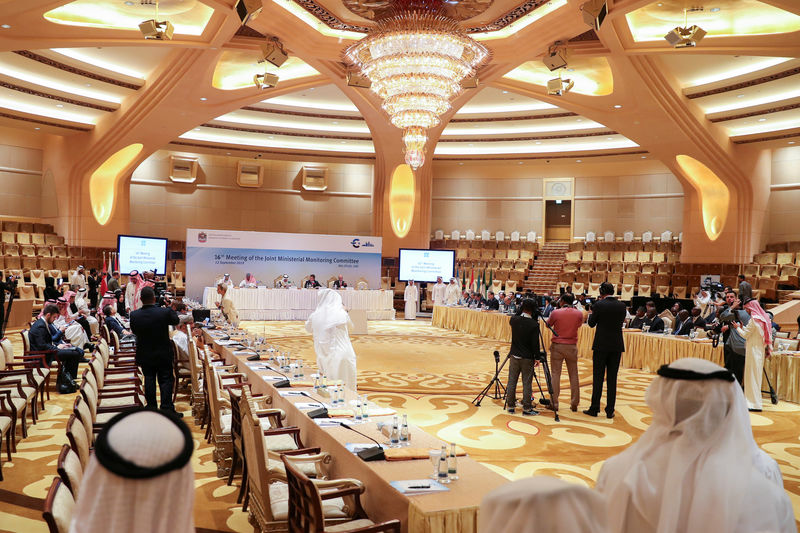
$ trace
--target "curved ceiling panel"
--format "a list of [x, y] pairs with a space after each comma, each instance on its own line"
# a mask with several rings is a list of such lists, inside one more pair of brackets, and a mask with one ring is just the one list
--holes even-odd
[[284, 81], [313, 76], [319, 74], [315, 69], [298, 58], [291, 57], [279, 68], [265, 62], [258, 63], [261, 56], [256, 50], [227, 50], [222, 53], [214, 71], [212, 85], [216, 88], [226, 90], [234, 90], [254, 87], [254, 75], [263, 74], [265, 71], [279, 75], [279, 81]]
[[[612, 94], [614, 89], [613, 75], [608, 60], [604, 57], [580, 57], [569, 58], [569, 66], [561, 71], [561, 78], [570, 79], [576, 83], [570, 92], [587, 95], [602, 96]], [[550, 71], [540, 60], [527, 62], [508, 73], [503, 77], [510, 79], [540, 86], [546, 87], [548, 81], [559, 76], [558, 72]]]

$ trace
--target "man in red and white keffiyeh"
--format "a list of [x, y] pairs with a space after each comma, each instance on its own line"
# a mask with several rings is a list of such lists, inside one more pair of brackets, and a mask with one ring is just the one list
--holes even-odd
[[772, 328], [770, 319], [757, 300], [753, 299], [745, 303], [744, 308], [750, 315], [751, 319], [745, 328], [739, 323], [735, 324], [739, 334], [746, 339], [745, 353], [744, 386], [745, 396], [749, 410], [758, 412], [762, 410], [761, 386], [762, 382], [764, 359], [770, 355], [772, 346]]
[[132, 270], [129, 275], [129, 281], [126, 287], [125, 294], [126, 309], [129, 313], [142, 307], [141, 297], [141, 290], [148, 284], [142, 277], [137, 270]]

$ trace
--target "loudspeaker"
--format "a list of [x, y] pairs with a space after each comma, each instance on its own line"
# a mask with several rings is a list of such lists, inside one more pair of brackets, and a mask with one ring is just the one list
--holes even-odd
[[607, 4], [605, 0], [590, 0], [582, 5], [581, 8], [585, 23], [591, 27], [596, 31], [600, 28], [607, 14]]
[[567, 66], [567, 54], [566, 49], [556, 49], [549, 53], [544, 56], [542, 60], [545, 65], [547, 66], [550, 71], [554, 71]]
[[247, 24], [251, 20], [255, 19], [259, 15], [263, 8], [262, 0], [237, 0], [235, 4], [234, 8], [243, 25]]

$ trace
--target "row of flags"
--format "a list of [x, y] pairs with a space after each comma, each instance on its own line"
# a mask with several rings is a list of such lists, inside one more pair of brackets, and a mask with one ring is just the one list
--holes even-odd
[[[474, 292], [479, 292], [482, 296], [486, 296], [490, 289], [494, 280], [493, 276], [494, 272], [489, 268], [481, 269], [476, 272], [474, 267], [468, 268], [464, 267], [456, 270], [456, 279], [461, 279], [461, 288]], [[467, 278], [467, 272], [469, 269], [469, 278]]]

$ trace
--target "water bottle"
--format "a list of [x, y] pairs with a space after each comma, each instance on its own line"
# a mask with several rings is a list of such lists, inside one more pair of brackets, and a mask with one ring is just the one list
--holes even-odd
[[337, 387], [333, 386], [332, 388], [331, 386], [331, 392], [330, 396], [331, 400], [331, 404], [335, 409], [338, 404], [338, 396], [339, 392]]
[[438, 481], [441, 483], [449, 483], [448, 470], [448, 456], [446, 448], [446, 445], [442, 445], [440, 455], [438, 469]]
[[327, 390], [327, 377], [324, 373], [322, 376], [321, 388], [324, 390]]
[[456, 444], [451, 442], [450, 447], [450, 452], [448, 458], [448, 475], [449, 479], [454, 480], [458, 480], [457, 469]]
[[398, 421], [398, 417], [395, 415], [393, 418], [390, 436], [390, 441], [391, 447], [399, 447], [399, 434]]
[[368, 400], [365, 396], [361, 401], [362, 411], [362, 417], [365, 422], [369, 419], [369, 413]]
[[303, 361], [299, 359], [297, 360], [298, 370], [298, 376], [300, 380], [304, 380], [304, 368]]
[[408, 425], [407, 416], [408, 415], [404, 414], [402, 420], [402, 424], [400, 429], [399, 442], [401, 446], [409, 446], [409, 430]]
[[356, 402], [354, 412], [354, 417], [357, 422], [362, 420], [362, 401], [360, 396], [358, 396], [356, 400]]
[[314, 383], [313, 387], [316, 393], [317, 392], [318, 392], [320, 388], [320, 379], [319, 374], [316, 374], [314, 377]]

